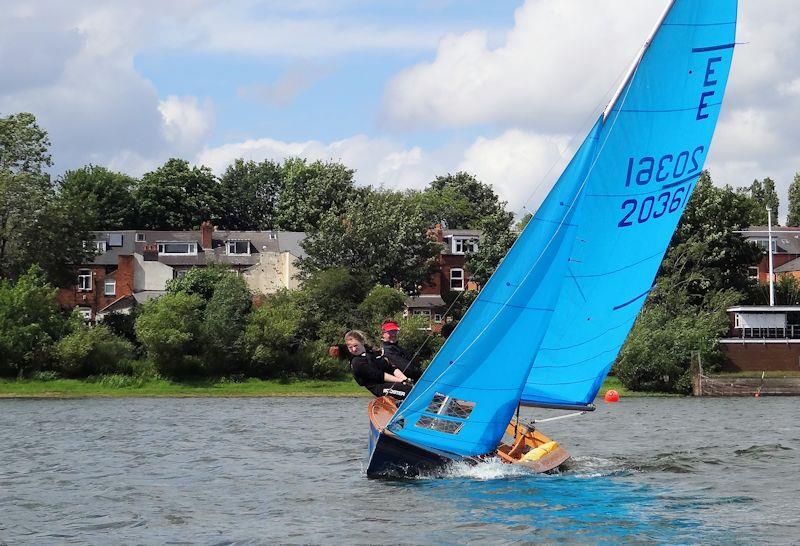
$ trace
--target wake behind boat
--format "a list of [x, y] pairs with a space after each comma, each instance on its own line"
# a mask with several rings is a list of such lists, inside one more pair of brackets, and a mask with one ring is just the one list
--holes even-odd
[[[623, 82], [525, 229], [400, 407], [380, 398], [370, 405], [371, 427], [369, 477], [377, 477], [389, 470], [412, 475], [455, 459], [477, 462], [490, 454], [517, 464], [546, 444], [534, 431], [520, 441], [520, 426], [513, 418], [522, 405], [588, 412], [650, 290], [664, 254], [703, 167], [722, 104], [734, 47], [737, 12], [737, 0], [671, 0]], [[503, 441], [511, 423], [517, 433]], [[558, 450], [551, 460], [559, 460], [566, 452]], [[541, 468], [551, 467], [550, 459], [544, 457]]]

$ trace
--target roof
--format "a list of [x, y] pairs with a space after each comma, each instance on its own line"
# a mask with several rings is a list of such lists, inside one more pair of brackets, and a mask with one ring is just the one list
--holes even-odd
[[306, 258], [306, 253], [300, 244], [306, 237], [306, 232], [284, 232], [280, 231], [276, 232], [278, 237], [278, 245], [281, 252], [288, 252], [294, 256], [300, 258]]
[[482, 231], [474, 229], [443, 229], [442, 232], [443, 237], [456, 236], [465, 236], [482, 237]]
[[800, 312], [800, 305], [793, 306], [739, 306], [728, 308], [726, 312], [751, 313], [771, 313]]
[[122, 309], [134, 306], [136, 302], [134, 297], [130, 295], [124, 295], [104, 307], [97, 312], [100, 313], [108, 313], [116, 311]]
[[778, 267], [774, 268], [774, 273], [783, 273], [800, 271], [800, 258], [796, 258]]
[[[170, 266], [203, 266], [213, 262], [248, 267], [259, 264], [261, 253], [278, 253], [286, 251], [297, 257], [306, 257], [300, 243], [307, 235], [303, 232], [214, 230], [212, 234], [212, 244], [210, 249], [202, 247], [202, 235], [200, 230], [182, 231], [140, 230], [118, 230], [114, 231], [92, 231], [93, 240], [106, 241], [106, 251], [94, 257], [90, 263], [97, 265], [118, 265], [119, 255], [143, 254], [145, 245], [155, 245], [162, 242], [193, 242], [197, 244], [197, 255], [160, 255], [158, 261]], [[227, 241], [250, 241], [250, 254], [232, 255], [227, 254]], [[123, 245], [113, 247], [109, 245], [112, 235], [120, 235]], [[143, 240], [135, 241], [138, 234]]]
[[407, 307], [412, 308], [426, 308], [430, 309], [433, 308], [444, 307], [446, 304], [440, 295], [422, 295], [418, 296], [413, 296], [408, 298], [407, 303]]
[[148, 301], [162, 296], [168, 292], [161, 290], [152, 290], [148, 291], [143, 291], [132, 294], [137, 303], [144, 303]]
[[[800, 228], [796, 227], [773, 226], [772, 232], [772, 236], [776, 243], [776, 251], [780, 253], [796, 254], [800, 254]], [[769, 231], [767, 227], [759, 226], [755, 226], [738, 232], [741, 236], [747, 240], [766, 240], [769, 236]]]

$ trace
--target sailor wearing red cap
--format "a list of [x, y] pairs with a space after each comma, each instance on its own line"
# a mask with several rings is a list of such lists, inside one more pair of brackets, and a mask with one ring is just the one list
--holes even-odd
[[397, 337], [400, 329], [398, 324], [393, 320], [388, 319], [383, 321], [381, 328], [382, 348], [382, 355], [393, 365], [414, 381], [418, 380], [422, 373], [418, 365], [412, 362], [412, 357], [401, 347], [397, 343]]
[[[361, 332], [354, 329], [345, 334], [345, 349], [350, 358], [350, 368], [357, 383], [366, 388], [376, 396], [391, 396], [400, 400], [404, 399], [412, 386], [406, 375], [382, 357], [375, 354], [365, 346], [365, 335]], [[341, 346], [331, 346], [329, 351], [332, 356], [342, 358]]]

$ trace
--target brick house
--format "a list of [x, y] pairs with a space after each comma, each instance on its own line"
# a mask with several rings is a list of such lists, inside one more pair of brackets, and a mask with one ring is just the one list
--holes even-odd
[[477, 285], [470, 281], [468, 272], [464, 266], [467, 252], [477, 252], [481, 234], [480, 230], [457, 230], [443, 229], [438, 223], [431, 233], [437, 242], [441, 244], [443, 248], [437, 258], [437, 268], [428, 281], [421, 288], [419, 295], [407, 298], [407, 309], [410, 314], [428, 316], [431, 321], [431, 326], [434, 331], [441, 331], [443, 317], [447, 307], [444, 297], [449, 292], [455, 292], [478, 289]]
[[299, 232], [256, 231], [234, 231], [216, 230], [210, 222], [204, 222], [199, 230], [187, 231], [126, 230], [92, 232], [93, 240], [88, 242], [98, 250], [92, 261], [76, 267], [76, 282], [74, 286], [60, 290], [57, 301], [65, 308], [78, 308], [87, 321], [98, 321], [111, 312], [129, 313], [133, 306], [164, 294], [169, 280], [183, 276], [189, 269], [214, 264], [222, 264], [243, 277], [253, 292], [264, 294], [273, 293], [283, 288], [298, 289], [297, 272], [297, 259], [306, 256], [300, 244], [306, 234]]
[[[775, 274], [790, 274], [800, 279], [800, 227], [792, 227], [774, 226], [772, 232], [773, 268]], [[767, 253], [769, 237], [767, 227], [752, 227], [745, 230], [738, 232], [745, 240], [756, 244], [766, 251], [758, 265], [750, 268], [749, 277], [763, 283], [769, 283], [769, 258]]]

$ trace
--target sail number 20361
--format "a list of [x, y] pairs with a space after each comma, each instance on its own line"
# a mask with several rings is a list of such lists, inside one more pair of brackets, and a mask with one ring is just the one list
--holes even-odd
[[657, 196], [652, 195], [639, 200], [633, 198], [625, 200], [621, 206], [624, 216], [618, 223], [618, 227], [624, 227], [631, 226], [635, 223], [641, 224], [651, 219], [656, 219], [666, 214], [670, 214], [680, 210], [686, 198], [691, 192], [691, 187], [681, 186], [673, 189], [666, 190]]

